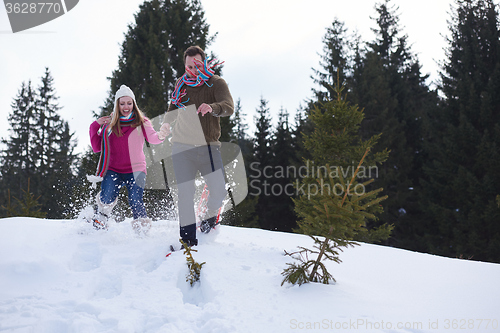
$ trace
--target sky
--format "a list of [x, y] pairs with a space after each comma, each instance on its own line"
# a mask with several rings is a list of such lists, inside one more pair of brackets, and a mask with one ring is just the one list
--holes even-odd
[[[335, 18], [340, 19], [351, 32], [357, 31], [364, 41], [372, 41], [375, 22], [371, 17], [376, 17], [375, 0], [354, 0], [350, 1], [330, 0], [263, 0], [243, 1], [221, 0], [201, 0], [210, 34], [217, 33], [217, 37], [207, 51], [213, 51], [224, 63], [223, 74], [235, 101], [240, 98], [243, 112], [250, 127], [249, 134], [254, 132], [254, 116], [262, 98], [268, 101], [273, 125], [277, 123], [277, 114], [281, 108], [288, 110], [292, 122], [297, 109], [312, 95], [311, 89], [316, 86], [311, 78], [313, 68], [319, 69], [319, 65], [323, 36]], [[60, 113], [63, 119], [67, 120], [78, 141], [77, 152], [85, 151], [89, 145], [88, 128], [93, 119], [93, 111], [98, 111], [108, 94], [109, 86], [108, 78], [117, 67], [120, 49], [129, 25], [134, 22], [134, 16], [143, 0], [80, 0], [76, 7], [59, 18], [23, 32], [12, 33], [5, 7], [0, 5], [0, 118], [7, 120], [0, 124], [1, 137], [6, 139], [9, 135], [7, 118], [12, 109], [11, 105], [23, 82], [31, 81], [34, 87], [38, 87], [47, 66], [54, 79], [54, 86], [59, 97]], [[438, 79], [439, 61], [444, 61], [450, 6], [454, 0], [423, 0], [419, 1], [391, 0], [399, 9], [401, 31], [408, 36], [412, 51], [418, 56], [424, 74], [430, 74], [429, 83]]]

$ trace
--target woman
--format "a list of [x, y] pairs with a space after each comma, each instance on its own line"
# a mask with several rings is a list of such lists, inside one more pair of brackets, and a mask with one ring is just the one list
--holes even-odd
[[150, 121], [139, 109], [136, 103], [134, 94], [129, 87], [122, 85], [115, 95], [114, 111], [111, 115], [99, 118], [90, 125], [90, 138], [93, 151], [101, 153], [96, 178], [98, 182], [102, 180], [101, 189], [96, 198], [97, 211], [93, 218], [94, 227], [98, 229], [107, 229], [107, 220], [117, 201], [120, 189], [123, 185], [127, 186], [129, 203], [132, 210], [134, 219], [131, 224], [137, 233], [147, 233], [151, 226], [151, 221], [147, 216], [143, 201], [143, 194], [146, 177], [146, 161], [143, 151], [144, 139], [153, 144], [162, 143], [166, 136], [167, 130], [163, 125], [160, 132], [155, 131]]

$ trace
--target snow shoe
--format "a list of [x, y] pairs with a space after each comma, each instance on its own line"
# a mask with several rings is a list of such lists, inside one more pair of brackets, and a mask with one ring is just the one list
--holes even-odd
[[222, 207], [215, 211], [210, 211], [209, 209], [206, 213], [205, 218], [200, 222], [200, 226], [199, 227], [201, 232], [207, 234], [214, 229], [220, 224], [221, 217]]
[[140, 218], [132, 221], [131, 223], [134, 230], [138, 235], [147, 235], [152, 225], [151, 219], [147, 218]]
[[106, 230], [108, 229], [107, 218], [108, 220], [107, 216], [106, 216], [101, 213], [96, 213], [92, 219], [92, 221], [93, 227], [97, 230]]
[[[181, 250], [185, 248], [184, 245], [185, 244], [189, 247], [197, 246], [198, 244], [198, 240], [196, 239], [192, 240], [182, 240], [183, 244], [182, 243], [177, 245], [170, 245], [170, 250], [171, 252], [175, 252]], [[169, 253], [167, 256], [170, 255]]]
[[115, 199], [115, 201], [109, 204], [105, 204], [101, 201], [100, 196], [100, 191], [96, 197], [96, 212], [93, 217], [91, 222], [92, 222], [95, 229], [100, 230], [108, 230], [108, 217], [113, 209], [117, 202], [118, 198]]
[[219, 216], [213, 216], [209, 218], [202, 220], [200, 226], [200, 231], [206, 234], [207, 234], [213, 229], [214, 229], [217, 224], [217, 217]]

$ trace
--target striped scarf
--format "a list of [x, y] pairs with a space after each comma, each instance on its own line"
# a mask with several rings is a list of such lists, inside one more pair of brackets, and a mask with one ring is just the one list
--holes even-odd
[[[96, 175], [98, 177], [103, 178], [109, 166], [110, 147], [109, 144], [109, 136], [111, 135], [112, 131], [110, 124], [105, 124], [101, 126], [100, 130], [102, 134], [103, 138], [101, 144], [101, 153], [99, 161], [97, 168]], [[120, 118], [120, 126], [129, 126], [136, 119], [133, 111], [127, 117], [121, 116]]]
[[[186, 68], [186, 72], [178, 81], [171, 96], [173, 104], [180, 108], [184, 109], [185, 107], [184, 103], [188, 103], [189, 98], [185, 101], [181, 101], [186, 94], [186, 90], [181, 88], [185, 84], [191, 87], [199, 87], [206, 83], [210, 87], [207, 82], [215, 73], [214, 68], [219, 65], [223, 64], [224, 62], [217, 63], [215, 58], [209, 62], [205, 59], [203, 63], [197, 59], [194, 59], [196, 66], [198, 70], [199, 74], [197, 75]], [[195, 77], [193, 78], [188, 77], [188, 73]]]

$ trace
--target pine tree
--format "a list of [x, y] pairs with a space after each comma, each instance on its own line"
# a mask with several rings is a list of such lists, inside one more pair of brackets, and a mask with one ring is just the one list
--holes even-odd
[[59, 112], [61, 108], [57, 103], [58, 97], [56, 94], [54, 86], [54, 80], [48, 68], [46, 68], [41, 85], [38, 90], [38, 125], [37, 150], [36, 154], [40, 157], [37, 173], [43, 178], [43, 187], [39, 186], [43, 195], [41, 199], [43, 210], [48, 213], [47, 217], [52, 218], [58, 218], [62, 217], [65, 211], [71, 208], [71, 203], [68, 199], [68, 195], [71, 190], [69, 186], [73, 179], [74, 175], [73, 170], [76, 157], [74, 150], [76, 143], [73, 138], [74, 133], [70, 132], [69, 126], [67, 122], [61, 119]]
[[310, 153], [305, 149], [304, 144], [304, 137], [312, 133], [313, 127], [309, 118], [308, 117], [308, 111], [301, 106], [297, 110], [294, 121], [294, 124], [291, 130], [292, 139], [292, 143], [291, 143], [294, 153], [290, 156], [291, 164], [298, 168], [302, 165], [303, 161], [311, 158]]
[[312, 134], [305, 137], [305, 146], [311, 152], [312, 160], [305, 161], [308, 171], [298, 187], [300, 194], [294, 201], [295, 210], [299, 217], [298, 224], [300, 231], [310, 236], [314, 241], [315, 249], [300, 248], [297, 252], [287, 254], [295, 258], [299, 263], [293, 263], [283, 272], [284, 278], [283, 283], [301, 284], [309, 282], [319, 282], [327, 284], [334, 280], [323, 261], [326, 259], [340, 263], [339, 252], [345, 247], [357, 245], [356, 240], [371, 241], [386, 239], [393, 227], [386, 225], [374, 230], [367, 230], [367, 220], [376, 220], [376, 214], [381, 213], [382, 207], [378, 204], [387, 197], [380, 196], [381, 188], [369, 191], [365, 191], [367, 185], [373, 182], [374, 178], [366, 180], [369, 176], [366, 171], [366, 167], [375, 166], [387, 159], [387, 151], [373, 154], [367, 159], [367, 154], [381, 136], [377, 135], [367, 140], [362, 140], [358, 133], [364, 114], [355, 106], [351, 106], [342, 95], [343, 88], [338, 83], [336, 87], [337, 98], [322, 104], [321, 108], [316, 107], [309, 116], [314, 128]]
[[259, 196], [256, 210], [261, 228], [270, 230], [272, 223], [269, 214], [269, 180], [264, 173], [264, 168], [271, 167], [272, 159], [272, 153], [270, 148], [272, 133], [270, 111], [267, 105], [268, 102], [261, 96], [259, 107], [257, 109], [257, 115], [255, 116], [256, 128], [254, 140], [254, 153], [250, 162], [250, 171], [249, 194]]
[[[100, 111], [100, 115], [108, 115], [113, 111], [114, 95], [122, 84], [129, 86], [134, 92], [138, 106], [151, 119], [160, 116], [166, 112], [176, 81], [184, 72], [184, 64], [183, 53], [190, 45], [197, 45], [205, 50], [213, 40], [215, 36], [209, 36], [209, 26], [206, 22], [203, 8], [199, 0], [147, 0], [140, 7], [138, 12], [135, 16], [135, 22], [129, 26], [122, 45], [117, 68], [111, 75], [109, 95]], [[166, 190], [145, 188], [144, 199], [148, 212], [148, 216], [152, 218], [164, 218], [170, 214], [170, 208], [173, 204], [169, 186], [168, 174], [164, 180]], [[120, 194], [119, 207], [122, 212], [128, 212], [128, 204], [122, 200], [125, 189]], [[165, 170], [166, 166], [165, 161], [161, 161], [161, 168]], [[153, 123], [157, 130], [159, 129], [159, 123]], [[220, 74], [221, 69], [217, 68], [216, 74]], [[84, 169], [80, 174], [86, 174]], [[209, 58], [214, 57], [212, 52]]]
[[238, 98], [235, 104], [235, 108], [234, 117], [235, 127], [233, 128], [234, 134], [235, 137], [238, 142], [238, 143], [245, 139], [247, 139], [247, 136], [248, 124], [245, 123], [244, 118], [246, 115], [242, 110], [241, 100], [242, 99]]
[[356, 96], [360, 97], [358, 101], [359, 105], [363, 106], [366, 116], [361, 128], [364, 137], [370, 137], [381, 130], [383, 134], [379, 143], [381, 147], [388, 147], [391, 152], [387, 161], [380, 169], [380, 176], [385, 192], [389, 195], [389, 199], [384, 203], [385, 210], [384, 221], [396, 222], [401, 210], [405, 208], [405, 202], [413, 185], [408, 178], [414, 153], [414, 149], [409, 149], [405, 134], [405, 127], [401, 118], [404, 111], [398, 102], [397, 95], [393, 93], [404, 80], [398, 73], [404, 69], [399, 64], [404, 63], [403, 59], [398, 58], [401, 52], [400, 47], [405, 49], [406, 36], [399, 37], [398, 18], [394, 8], [390, 8], [387, 1], [375, 7], [379, 15], [376, 19], [379, 29], [373, 29], [377, 38], [374, 42], [369, 43], [369, 49], [365, 56], [362, 77], [362, 83], [356, 86], [362, 89], [355, 89]]
[[41, 196], [35, 197], [31, 191], [30, 193], [30, 178], [28, 181], [27, 190], [23, 190], [23, 199], [14, 198], [17, 202], [17, 212], [18, 210], [17, 216], [31, 217], [40, 218], [46, 218], [47, 213], [41, 211], [41, 205], [38, 201]]
[[[61, 218], [67, 206], [68, 192], [66, 186], [72, 178], [73, 164], [76, 158], [73, 151], [76, 144], [72, 138], [68, 124], [60, 118], [58, 112], [61, 108], [58, 104], [52, 77], [47, 67], [40, 86], [37, 90], [32, 88], [31, 82], [22, 84], [21, 89], [12, 106], [12, 112], [9, 117], [9, 121], [11, 128], [11, 137], [1, 139], [7, 148], [2, 152], [2, 183], [4, 191], [10, 190], [14, 197], [20, 198], [25, 196], [24, 192], [29, 180], [31, 181], [29, 192], [38, 197], [42, 212], [46, 213], [48, 218]], [[4, 198], [8, 197], [4, 194]]]
[[129, 86], [134, 92], [137, 103], [150, 119], [162, 114], [167, 110], [171, 92], [173, 91], [177, 78], [184, 73], [183, 53], [190, 45], [197, 45], [204, 49], [212, 42], [214, 36], [210, 37], [208, 33], [209, 27], [205, 20], [201, 3], [197, 0], [150, 0], [144, 2], [135, 16], [135, 23], [130, 25], [121, 48], [118, 69], [114, 71], [110, 80], [110, 93], [105, 105], [102, 109], [102, 114], [109, 114], [112, 110], [114, 98], [114, 94], [123, 83]]
[[375, 7], [378, 16], [374, 18], [377, 25], [373, 30], [375, 34], [375, 40], [369, 43], [365, 52], [357, 51], [352, 77], [348, 82], [352, 92], [351, 101], [364, 109], [365, 117], [360, 129], [362, 136], [366, 139], [382, 131], [382, 135], [374, 151], [380, 151], [387, 147], [390, 151], [389, 159], [380, 168], [378, 177], [385, 193], [389, 198], [383, 203], [384, 212], [380, 217], [380, 221], [395, 224], [395, 231], [388, 244], [415, 249], [415, 239], [413, 232], [423, 221], [418, 203], [419, 181], [423, 174], [422, 165], [425, 158], [422, 144], [426, 138], [424, 123], [430, 111], [434, 108], [438, 101], [436, 92], [431, 92], [425, 82], [427, 76], [420, 74], [421, 66], [408, 45], [408, 36], [401, 33], [399, 23], [398, 8], [391, 4], [391, 0], [386, 0]]
[[235, 125], [233, 128], [233, 132], [232, 136], [236, 141], [241, 150], [245, 164], [245, 168], [247, 175], [249, 175], [250, 169], [250, 164], [253, 160], [253, 140], [249, 137], [247, 133], [249, 126], [245, 121], [246, 113], [244, 113], [242, 109], [241, 101], [242, 100], [238, 99], [235, 104], [234, 121]]
[[236, 143], [237, 140], [235, 136], [235, 132], [234, 129], [236, 125], [236, 121], [234, 115], [233, 116], [227, 117], [220, 117], [221, 135], [219, 139], [222, 142], [229, 142]]
[[[230, 136], [232, 141], [238, 145], [241, 151], [247, 177], [247, 185], [249, 182], [249, 165], [252, 158], [252, 142], [247, 134], [248, 126], [244, 120], [245, 114], [242, 110], [241, 100], [238, 98], [235, 104], [235, 111], [233, 116], [231, 117], [234, 124]], [[247, 197], [235, 207], [234, 207], [229, 211], [224, 212], [223, 220], [225, 224], [242, 227], [258, 227], [258, 217], [256, 213], [256, 207], [259, 196], [247, 195]]]
[[27, 186], [27, 190], [22, 189], [23, 195], [22, 199], [11, 197], [9, 188], [7, 191], [8, 193], [6, 206], [2, 205], [1, 208], [6, 211], [6, 217], [12, 217], [21, 216], [25, 217], [46, 218], [47, 213], [41, 211], [41, 205], [38, 201], [41, 196], [35, 197], [30, 190], [30, 179], [28, 179]]
[[314, 75], [312, 76], [313, 80], [322, 89], [313, 89], [316, 101], [326, 101], [336, 97], [334, 89], [335, 81], [338, 75], [340, 80], [347, 83], [347, 79], [352, 73], [355, 53], [350, 50], [354, 50], [356, 35], [350, 35], [347, 28], [345, 27], [345, 23], [336, 18], [333, 22], [331, 26], [327, 28], [327, 31], [323, 38], [323, 52], [321, 55], [320, 65], [321, 69], [317, 70], [313, 68]]
[[259, 106], [256, 110], [257, 114], [254, 118], [256, 124], [256, 128], [254, 142], [254, 159], [260, 164], [260, 168], [270, 164], [272, 156], [270, 148], [271, 131], [272, 131], [270, 114], [270, 110], [268, 106], [268, 101], [261, 97]]
[[[36, 116], [36, 91], [32, 88], [31, 80], [27, 84], [23, 82], [20, 89], [11, 106], [12, 110], [8, 117], [10, 137], [1, 139], [6, 148], [2, 152], [1, 175], [2, 173], [2, 186], [1, 186], [3, 202], [7, 201], [11, 194], [16, 197], [22, 197], [24, 188], [26, 188], [28, 179], [34, 179], [37, 165], [34, 157], [38, 156], [34, 153], [36, 148], [32, 143], [35, 142]], [[38, 183], [38, 179], [35, 179], [35, 183]]]
[[442, 66], [440, 89], [445, 97], [442, 102], [440, 111], [433, 115], [431, 131], [435, 134], [431, 139], [427, 148], [430, 156], [430, 161], [426, 166], [426, 174], [422, 196], [422, 205], [429, 223], [426, 232], [419, 236], [431, 252], [454, 257], [465, 257], [496, 262], [500, 262], [500, 212], [494, 199], [499, 192], [500, 176], [500, 159], [498, 149], [500, 145], [500, 107], [498, 91], [500, 84], [500, 36], [497, 6], [491, 0], [456, 0], [452, 14], [446, 59]]
[[271, 149], [272, 155], [272, 159], [271, 163], [273, 168], [272, 179], [268, 180], [270, 184], [270, 195], [267, 200], [269, 221], [269, 229], [290, 232], [296, 227], [296, 217], [293, 208], [293, 203], [291, 199], [294, 194], [292, 183], [293, 174], [290, 172], [293, 160], [291, 157], [294, 155], [292, 136], [288, 121], [289, 115], [287, 111], [282, 108], [278, 115], [278, 123], [274, 132]]

